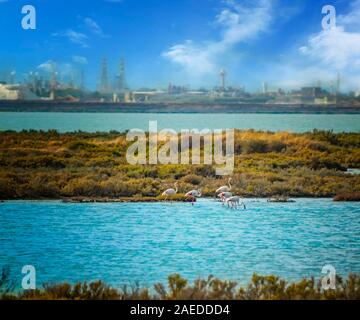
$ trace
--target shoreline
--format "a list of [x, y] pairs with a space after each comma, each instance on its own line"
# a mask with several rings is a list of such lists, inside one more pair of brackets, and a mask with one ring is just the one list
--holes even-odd
[[[167, 200], [162, 197], [143, 197], [139, 198], [135, 197], [129, 197], [109, 198], [87, 197], [54, 198], [30, 199], [4, 199], [0, 200], [0, 203], [13, 202], [59, 202], [71, 204], [80, 203], [84, 204], [95, 203], [162, 203], [174, 202], [183, 203], [191, 203], [190, 199], [186, 199], [186, 198], [180, 195], [181, 196], [173, 199], [169, 198]], [[335, 201], [335, 197], [297, 196], [289, 197], [289, 201], [276, 202], [276, 200], [268, 203], [295, 203], [302, 199], [311, 200], [331, 200], [334, 202], [359, 202], [360, 200], [347, 200]], [[246, 201], [255, 202], [262, 201], [260, 200], [267, 201], [270, 197], [263, 197], [242, 197], [241, 199]], [[203, 197], [199, 199], [195, 199], [195, 203], [202, 200], [215, 200], [218, 202], [220, 201], [216, 198], [212, 197]]]
[[47, 101], [38, 100], [30, 101], [20, 101], [0, 100], [0, 112], [68, 112], [73, 113], [75, 112], [86, 113], [180, 113], [204, 114], [205, 113], [223, 113], [276, 114], [360, 114], [360, 105], [344, 104], [329, 104], [325, 105], [313, 104], [298, 104], [294, 103], [282, 104], [246, 103], [150, 103], [112, 103], [90, 102], [79, 102]]

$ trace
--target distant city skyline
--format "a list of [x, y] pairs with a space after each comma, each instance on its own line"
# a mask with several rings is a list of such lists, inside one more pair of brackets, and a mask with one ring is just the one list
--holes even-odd
[[[210, 88], [219, 84], [219, 74], [222, 69], [226, 70], [226, 85], [237, 87], [244, 86], [251, 92], [262, 91], [264, 82], [269, 89], [282, 88], [286, 90], [297, 89], [303, 86], [313, 86], [319, 83], [328, 88], [331, 80], [336, 87], [337, 73], [341, 75], [341, 88], [345, 91], [360, 89], [360, 0], [338, 1], [262, 0], [249, 1], [233, 0], [124, 0], [120, 1], [100, 0], [92, 1], [76, 0], [66, 6], [60, 1], [47, 2], [36, 0], [29, 2], [10, 0], [0, 2], [0, 82], [5, 75], [18, 81], [25, 79], [30, 71], [50, 78], [50, 66], [55, 64], [61, 80], [81, 83], [83, 78], [86, 87], [92, 90], [98, 88], [101, 77], [101, 63], [106, 57], [108, 64], [108, 74], [109, 82], [119, 81], [119, 67], [121, 59], [125, 59], [126, 71], [126, 85], [132, 88], [148, 87], [153, 88], [167, 87], [169, 83], [197, 88], [202, 87]], [[21, 26], [21, 7], [25, 4], [31, 4], [37, 9], [37, 30], [23, 30]], [[324, 5], [334, 5], [337, 12], [337, 27], [330, 32], [322, 30], [321, 23], [323, 17], [321, 10]]]

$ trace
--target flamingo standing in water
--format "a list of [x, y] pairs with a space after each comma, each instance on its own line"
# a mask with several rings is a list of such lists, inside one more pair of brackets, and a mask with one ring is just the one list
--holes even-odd
[[196, 198], [197, 197], [201, 197], [202, 193], [201, 195], [201, 191], [200, 189], [198, 190], [192, 190], [186, 193], [185, 196], [188, 197], [192, 197]]
[[199, 190], [192, 190], [186, 193], [185, 196], [191, 199], [192, 206], [193, 204], [194, 206], [194, 202], [196, 201], [196, 198], [198, 198], [202, 196], [200, 188]]
[[227, 197], [226, 202], [229, 208], [231, 206], [232, 208], [237, 209], [239, 205], [242, 204], [244, 208], [244, 210], [246, 209], [246, 205], [242, 202], [240, 203], [240, 197], [238, 196], [234, 196], [229, 198], [228, 199]]
[[167, 201], [167, 197], [170, 196], [177, 194], [178, 190], [178, 181], [177, 183], [176, 181], [174, 185], [175, 189], [169, 188], [171, 189], [168, 189], [162, 193], [162, 196], [165, 196]]
[[224, 204], [228, 198], [232, 197], [234, 195], [230, 192], [221, 192], [218, 196], [223, 203], [224, 206]]
[[229, 178], [228, 182], [228, 186], [225, 186], [227, 185], [221, 187], [216, 190], [216, 193], [229, 192], [230, 192], [232, 188], [231, 184], [232, 178]]

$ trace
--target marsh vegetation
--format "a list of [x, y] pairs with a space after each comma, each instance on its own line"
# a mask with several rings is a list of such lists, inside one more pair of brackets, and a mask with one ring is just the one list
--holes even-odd
[[[107, 198], [112, 199], [126, 197], [141, 199], [145, 197], [154, 198], [158, 197], [164, 189], [172, 187], [175, 181], [179, 182], [179, 194], [194, 189], [201, 189], [203, 196], [214, 196], [214, 191], [228, 179], [216, 176], [214, 167], [206, 165], [129, 165], [126, 161], [126, 151], [131, 142], [126, 142], [126, 134], [117, 132], [103, 133], [90, 133], [78, 132], [61, 134], [53, 130], [46, 132], [40, 131], [0, 132], [0, 199], [54, 199], [74, 197]], [[338, 194], [352, 194], [360, 191], [360, 176], [346, 174], [346, 168], [360, 168], [360, 133], [339, 133], [316, 131], [302, 134], [262, 132], [251, 131], [235, 131], [235, 168], [232, 178], [233, 192], [244, 197], [262, 197], [279, 196], [302, 197], [332, 197]]]

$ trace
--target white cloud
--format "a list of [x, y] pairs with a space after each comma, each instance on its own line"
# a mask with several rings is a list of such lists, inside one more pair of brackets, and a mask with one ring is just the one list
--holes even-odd
[[52, 35], [58, 37], [64, 37], [68, 39], [69, 41], [73, 43], [81, 46], [85, 48], [89, 47], [87, 41], [88, 37], [84, 34], [80, 32], [75, 31], [71, 29], [67, 29], [67, 30], [57, 33], [53, 33]]
[[337, 22], [341, 25], [351, 28], [355, 27], [358, 28], [360, 27], [360, 0], [354, 0], [350, 5], [350, 9], [348, 14], [344, 15], [339, 15], [337, 19]]
[[215, 18], [215, 26], [220, 27], [220, 39], [217, 41], [212, 41], [196, 43], [188, 39], [182, 43], [174, 45], [161, 54], [170, 61], [182, 67], [186, 71], [199, 76], [214, 72], [219, 67], [218, 60], [220, 56], [225, 54], [230, 51], [237, 44], [251, 40], [268, 30], [271, 22], [271, 17], [270, 12], [272, 4], [272, 0], [259, 0], [253, 1], [253, 6], [246, 6], [234, 0], [228, 0], [224, 2], [226, 6]]
[[83, 19], [86, 27], [93, 33], [97, 35], [103, 35], [103, 31], [102, 29], [96, 21], [88, 17], [87, 17]]
[[88, 64], [88, 61], [86, 57], [74, 55], [73, 57], [72, 55], [72, 59], [74, 63], [81, 64], [83, 65]]
[[39, 69], [46, 72], [52, 72], [53, 68], [54, 70], [55, 62], [51, 60], [47, 60], [49, 61], [46, 61], [38, 66], [37, 69]]
[[360, 33], [350, 32], [346, 32], [344, 28], [339, 26], [330, 30], [325, 30], [316, 35], [310, 37], [307, 46], [299, 49], [304, 54], [317, 60], [319, 63], [331, 66], [337, 69], [342, 69], [352, 67], [360, 62]]
[[183, 43], [172, 46], [168, 51], [163, 53], [163, 57], [167, 58], [172, 62], [184, 67], [187, 72], [192, 73], [199, 75], [205, 74], [211, 72], [215, 70], [215, 61], [216, 56], [219, 52], [219, 48], [217, 48], [216, 44], [206, 44], [208, 45], [200, 44], [195, 44], [192, 40], [188, 40]]
[[217, 17], [216, 21], [223, 30], [223, 34], [221, 44], [224, 46], [228, 45], [231, 46], [235, 44], [256, 38], [259, 34], [267, 31], [271, 22], [271, 18], [270, 11], [272, 2], [269, 0], [259, 0], [252, 2], [256, 4], [251, 7], [247, 7], [234, 1], [227, 1], [229, 8], [224, 9]]
[[[338, 71], [343, 75], [344, 84], [350, 88], [354, 88], [359, 85], [360, 59], [360, 0], [355, 0], [350, 5], [350, 10], [348, 14], [339, 15], [337, 21], [337, 26], [329, 30], [322, 30], [317, 34], [311, 35], [308, 39], [308, 43], [304, 46], [299, 48], [300, 56], [306, 62], [310, 65], [309, 69], [314, 65], [323, 70], [329, 71], [333, 79]], [[315, 73], [312, 77], [317, 76]]]

